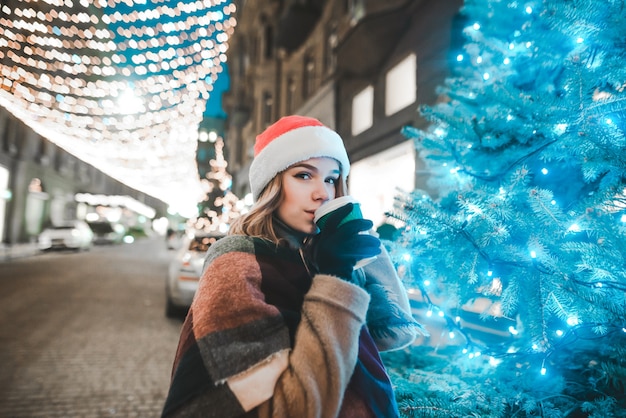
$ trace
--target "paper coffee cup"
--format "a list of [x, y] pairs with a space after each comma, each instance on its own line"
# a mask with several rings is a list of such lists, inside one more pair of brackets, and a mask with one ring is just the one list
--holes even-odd
[[363, 218], [358, 201], [351, 196], [342, 196], [327, 202], [317, 209], [314, 216], [314, 221], [322, 230], [328, 218], [331, 213], [349, 203], [353, 203], [353, 208], [351, 212], [342, 219], [338, 225], [339, 226], [351, 220]]
[[[339, 222], [338, 227], [351, 220], [363, 218], [359, 202], [351, 196], [342, 196], [329, 201], [315, 211], [314, 221], [321, 230], [323, 229], [331, 213], [349, 203], [353, 203], [352, 211], [349, 213]], [[377, 257], [372, 257], [363, 259], [357, 262], [354, 269], [360, 268], [374, 261]], [[363, 231], [362, 234], [368, 234], [368, 231]]]

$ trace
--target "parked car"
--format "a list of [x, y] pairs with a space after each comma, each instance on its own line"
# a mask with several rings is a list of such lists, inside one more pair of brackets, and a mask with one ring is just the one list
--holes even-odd
[[166, 282], [166, 317], [176, 317], [185, 314], [189, 308], [198, 287], [198, 282], [202, 272], [205, 255], [209, 247], [224, 235], [199, 232], [185, 234], [182, 239], [182, 244], [169, 264], [168, 275]]
[[94, 233], [93, 243], [97, 245], [106, 244], [118, 244], [123, 242], [126, 230], [124, 226], [118, 223], [114, 223], [107, 221], [93, 221], [88, 223], [88, 225]]
[[168, 229], [165, 237], [167, 245], [167, 249], [170, 250], [176, 250], [180, 248], [181, 244], [182, 236], [185, 234], [182, 232], [176, 231], [172, 229]]
[[38, 248], [41, 250], [70, 249], [78, 251], [90, 249], [92, 245], [93, 235], [92, 231], [85, 221], [77, 220], [73, 220], [55, 224], [44, 229], [38, 236]]

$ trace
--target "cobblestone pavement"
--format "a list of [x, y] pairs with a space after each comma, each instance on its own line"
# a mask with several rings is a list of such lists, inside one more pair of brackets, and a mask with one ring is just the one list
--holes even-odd
[[90, 251], [79, 253], [47, 253], [0, 263], [0, 417], [23, 418], [50, 417], [159, 417], [167, 391], [172, 362], [182, 321], [166, 318], [164, 314], [164, 283], [169, 255], [162, 239], [144, 239], [130, 245], [95, 247]]

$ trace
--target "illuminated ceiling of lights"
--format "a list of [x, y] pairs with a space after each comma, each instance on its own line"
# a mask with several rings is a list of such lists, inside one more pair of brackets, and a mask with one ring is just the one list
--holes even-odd
[[173, 205], [194, 205], [205, 196], [195, 160], [199, 126], [210, 92], [226, 61], [228, 42], [236, 25], [234, 4], [229, 0], [170, 1], [165, 0], [3, 0], [0, 9], [0, 104], [41, 135], [76, 156], [129, 186]]

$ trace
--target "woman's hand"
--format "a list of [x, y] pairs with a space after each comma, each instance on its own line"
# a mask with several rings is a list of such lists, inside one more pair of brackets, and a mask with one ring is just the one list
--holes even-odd
[[352, 211], [353, 204], [349, 203], [331, 213], [322, 230], [317, 236], [313, 237], [308, 252], [319, 273], [337, 276], [352, 283], [352, 272], [356, 263], [362, 259], [377, 256], [381, 252], [379, 239], [369, 234], [363, 232], [371, 229], [373, 225], [372, 221], [364, 219], [355, 219], [339, 225], [346, 215]]

